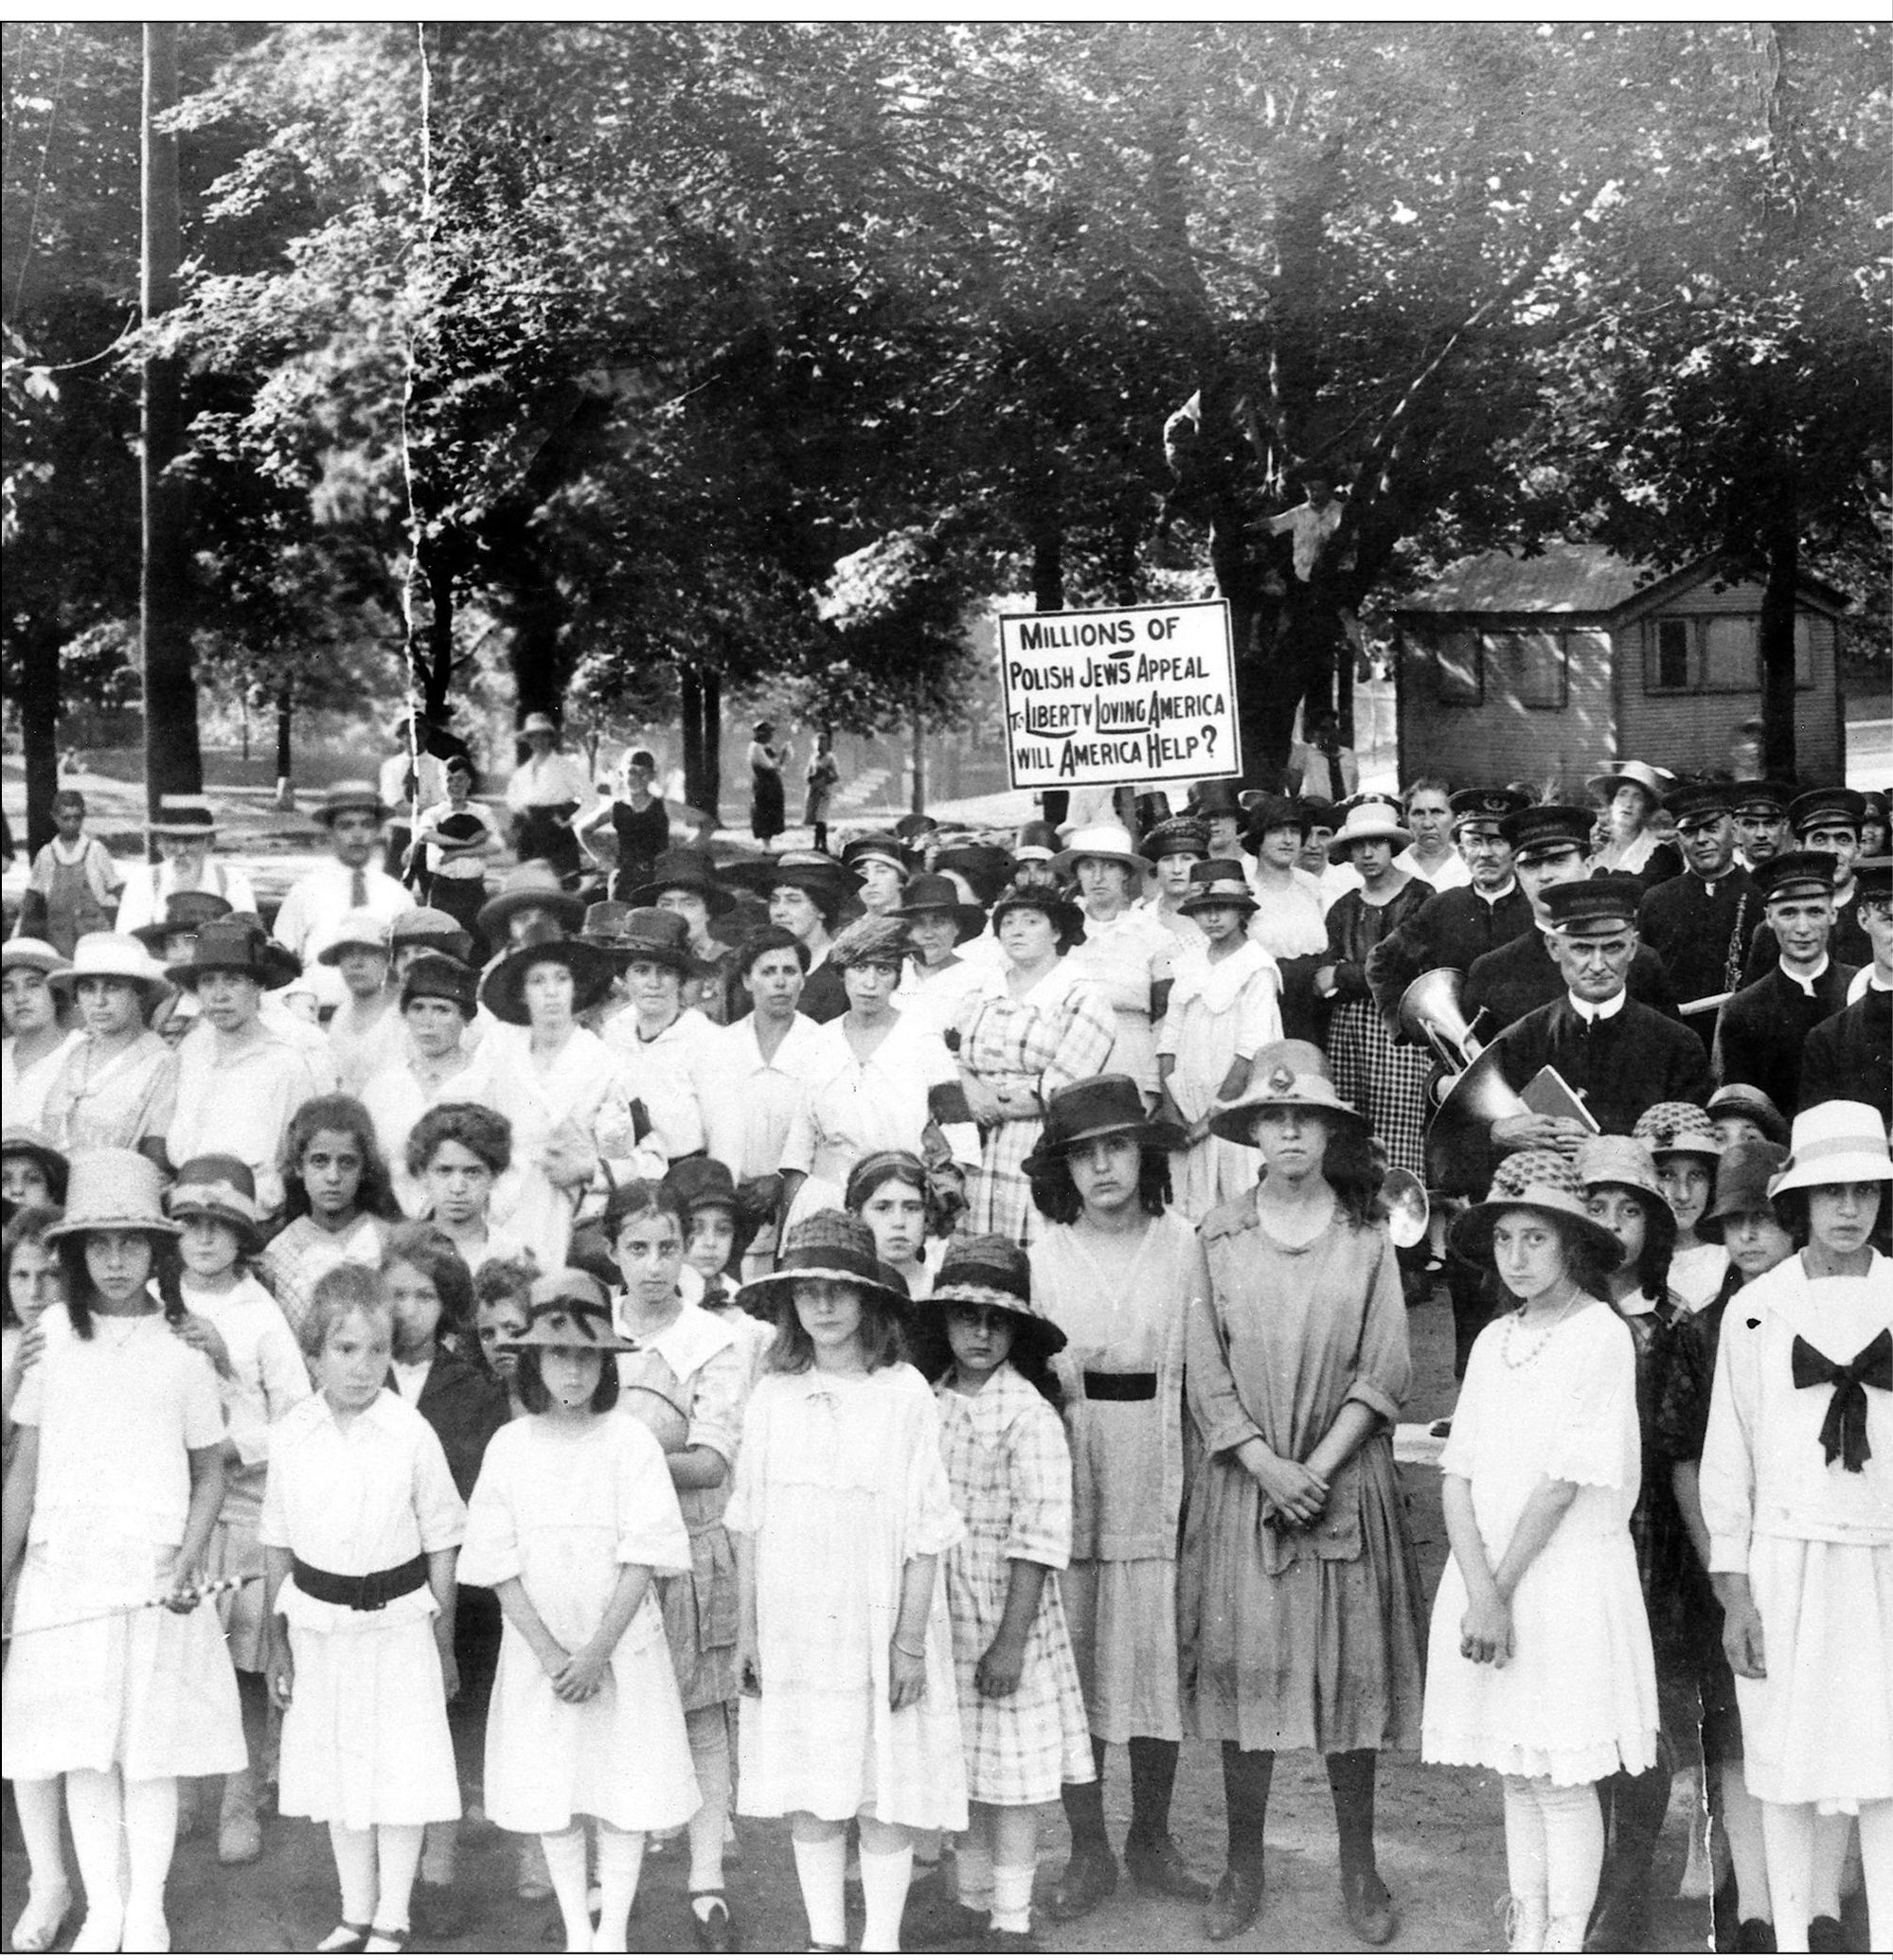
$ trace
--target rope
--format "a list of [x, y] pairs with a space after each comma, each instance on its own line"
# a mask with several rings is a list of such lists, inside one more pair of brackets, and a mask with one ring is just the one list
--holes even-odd
[[[12, 1629], [9, 1637], [13, 1641], [169, 1606], [173, 1595], [166, 1595], [31, 1627]], [[196, 1590], [196, 1601], [199, 1605], [249, 1584], [261, 1582], [262, 1574], [249, 1574], [214, 1581]]]

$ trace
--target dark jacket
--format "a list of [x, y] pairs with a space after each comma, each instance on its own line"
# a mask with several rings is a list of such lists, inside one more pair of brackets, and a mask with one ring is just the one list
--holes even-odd
[[1388, 935], [1420, 914], [1438, 896], [1423, 880], [1410, 879], [1385, 904], [1376, 905], [1359, 888], [1345, 893], [1329, 908], [1326, 917], [1329, 943], [1326, 963], [1333, 966], [1334, 1003], [1368, 998], [1371, 958]]
[[[1638, 927], [1643, 939], [1661, 958], [1682, 1003], [1733, 991], [1741, 985], [1741, 971], [1751, 935], [1761, 916], [1760, 896], [1750, 874], [1736, 864], [1712, 883], [1688, 871], [1647, 892], [1639, 911]], [[1685, 1022], [1706, 1044], [1713, 1039], [1716, 1010], [1685, 1016]]]
[[[1565, 996], [1563, 977], [1546, 947], [1542, 931], [1533, 925], [1512, 941], [1475, 961], [1470, 971], [1464, 1003], [1469, 1018], [1483, 1007], [1486, 1016], [1476, 1032], [1487, 1042], [1530, 1012]], [[1626, 980], [1630, 997], [1671, 1020], [1677, 1019], [1677, 997], [1661, 958], [1647, 946], [1638, 948]]]
[[1863, 996], [1812, 1029], [1801, 1055], [1800, 1107], [1811, 1108], [1829, 1099], [1864, 1100], [1877, 1110], [1883, 1125], [1893, 1125], [1893, 991], [1869, 987]]
[[[1828, 949], [1830, 960], [1858, 969], [1873, 964], [1872, 944], [1852, 902], [1836, 905], [1834, 923]], [[1772, 928], [1764, 919], [1754, 929], [1742, 975], [1742, 986], [1749, 986], [1778, 966], [1779, 947]]]
[[1567, 997], [1562, 997], [1505, 1029], [1493, 1045], [1501, 1056], [1500, 1071], [1513, 1089], [1522, 1091], [1543, 1066], [1553, 1066], [1574, 1092], [1580, 1093], [1603, 1134], [1630, 1134], [1637, 1119], [1654, 1104], [1670, 1100], [1705, 1104], [1713, 1085], [1702, 1042], [1686, 1028], [1632, 998], [1609, 1020], [1587, 1024], [1574, 1010]]
[[1721, 1010], [1714, 1042], [1714, 1068], [1718, 1083], [1740, 1082], [1763, 1090], [1785, 1115], [1800, 1108], [1803, 1045], [1815, 1028], [1846, 1007], [1848, 987], [1856, 970], [1830, 959], [1811, 991], [1777, 967], [1761, 980], [1737, 993]]
[[[512, 1417], [505, 1386], [484, 1368], [444, 1346], [438, 1346], [415, 1408], [438, 1433], [456, 1488], [463, 1500], [469, 1498], [491, 1439]], [[402, 1392], [391, 1370], [385, 1384], [392, 1394]]]
[[1532, 925], [1531, 905], [1517, 884], [1502, 897], [1491, 902], [1470, 885], [1437, 893], [1375, 946], [1366, 962], [1367, 980], [1382, 1012], [1391, 1018], [1406, 987], [1422, 972], [1443, 967], [1469, 973], [1476, 960], [1509, 942]]

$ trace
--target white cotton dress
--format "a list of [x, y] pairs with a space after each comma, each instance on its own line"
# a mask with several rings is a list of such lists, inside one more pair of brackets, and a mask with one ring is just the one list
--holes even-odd
[[[161, 1609], [111, 1613], [169, 1591], [189, 1506], [188, 1451], [219, 1445], [225, 1434], [212, 1366], [154, 1311], [133, 1319], [94, 1316], [92, 1339], [80, 1340], [63, 1305], [43, 1315], [46, 1347], [18, 1391], [13, 1418], [39, 1431], [38, 1480], [0, 1702], [0, 1774], [18, 1780], [116, 1768], [135, 1780], [241, 1771], [245, 1760], [236, 1682], [213, 1602], [182, 1616]], [[109, 1615], [47, 1634], [30, 1630], [88, 1613]]]
[[932, 1391], [919, 1372], [902, 1363], [863, 1377], [764, 1373], [749, 1402], [726, 1527], [756, 1539], [759, 1695], [741, 1701], [738, 1810], [749, 1816], [780, 1816], [800, 1810], [834, 1822], [860, 1815], [920, 1829], [964, 1830], [969, 1813], [945, 1584], [936, 1579], [925, 1644], [925, 1688], [919, 1702], [897, 1713], [890, 1709], [890, 1649], [906, 1560], [945, 1552], [963, 1536], [941, 1457], [939, 1419]]
[[530, 1416], [507, 1424], [490, 1444], [473, 1491], [459, 1572], [466, 1583], [493, 1586], [516, 1577], [554, 1639], [572, 1652], [597, 1631], [624, 1564], [650, 1566], [654, 1577], [616, 1647], [598, 1694], [583, 1703], [562, 1702], [535, 1653], [509, 1620], [505, 1628], [487, 1726], [484, 1803], [489, 1818], [504, 1830], [557, 1834], [587, 1815], [623, 1831], [664, 1830], [683, 1826], [701, 1805], [654, 1577], [690, 1572], [691, 1549], [663, 1452], [645, 1425], [616, 1409], [575, 1434]]
[[1545, 1478], [1578, 1484], [1576, 1498], [1521, 1579], [1511, 1601], [1514, 1653], [1504, 1668], [1467, 1660], [1459, 1650], [1468, 1592], [1455, 1559], [1449, 1559], [1433, 1606], [1420, 1748], [1423, 1760], [1474, 1765], [1564, 1785], [1596, 1781], [1621, 1769], [1636, 1773], [1654, 1764], [1658, 1716], [1652, 1650], [1629, 1524], [1640, 1480], [1632, 1334], [1608, 1306], [1589, 1299], [1540, 1345], [1508, 1315], [1485, 1328], [1473, 1345], [1440, 1469], [1469, 1479], [1474, 1514], [1490, 1562], [1501, 1561], [1528, 1498]]
[[[1274, 957], [1253, 939], [1245, 939], [1225, 958], [1212, 962], [1206, 945], [1180, 953], [1156, 1052], [1174, 1058], [1167, 1084], [1183, 1118], [1193, 1124], [1218, 1106], [1222, 1085], [1237, 1055], [1251, 1057], [1283, 1036], [1278, 1004], [1282, 978]], [[1210, 1135], [1170, 1158], [1175, 1205], [1188, 1218], [1198, 1221], [1216, 1206], [1255, 1186], [1261, 1158], [1256, 1149]]]

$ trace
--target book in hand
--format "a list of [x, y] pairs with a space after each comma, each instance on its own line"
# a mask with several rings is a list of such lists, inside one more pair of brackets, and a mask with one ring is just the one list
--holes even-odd
[[1598, 1133], [1601, 1128], [1578, 1093], [1574, 1091], [1555, 1067], [1548, 1064], [1540, 1069], [1521, 1092], [1522, 1099], [1532, 1114], [1544, 1116], [1564, 1118], [1577, 1122], [1592, 1133]]

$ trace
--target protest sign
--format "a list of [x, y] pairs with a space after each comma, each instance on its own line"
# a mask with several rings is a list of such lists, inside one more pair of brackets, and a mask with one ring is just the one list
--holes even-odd
[[1241, 772], [1228, 605], [1214, 599], [1169, 605], [1000, 615], [998, 633], [1009, 776], [1014, 789], [1156, 782], [1238, 775]]

